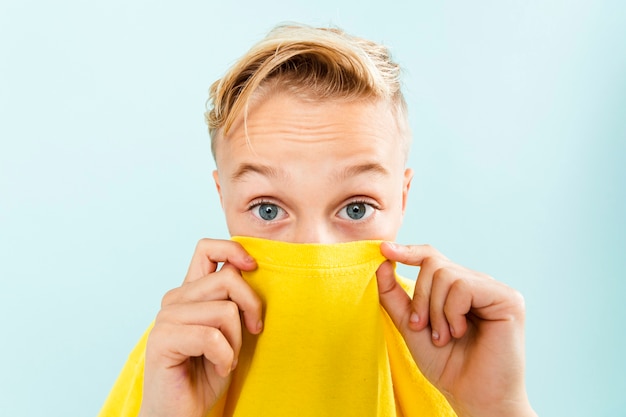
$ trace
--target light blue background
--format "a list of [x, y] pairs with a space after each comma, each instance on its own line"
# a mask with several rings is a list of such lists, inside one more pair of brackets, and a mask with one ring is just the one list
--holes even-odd
[[544, 416], [626, 416], [624, 343], [626, 248], [625, 199], [626, 111], [626, 9], [622, 1], [330, 1], [215, 1], [1, 1], [0, 11], [0, 414], [4, 416], [95, 416], [132, 346], [156, 313], [163, 293], [181, 282], [198, 238], [228, 236], [210, 175], [213, 167], [203, 114], [209, 84], [277, 22], [293, 20], [318, 25], [332, 24], [388, 45], [405, 69], [405, 82], [415, 140], [410, 162], [416, 173], [401, 242], [433, 244], [457, 262], [488, 273], [524, 292], [527, 303], [527, 378], [530, 397], [537, 411]]

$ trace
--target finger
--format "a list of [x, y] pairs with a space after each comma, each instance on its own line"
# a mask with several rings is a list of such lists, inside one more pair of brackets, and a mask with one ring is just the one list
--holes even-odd
[[449, 324], [450, 332], [451, 336], [458, 339], [463, 337], [467, 331], [467, 315], [472, 307], [473, 291], [471, 283], [464, 279], [458, 279], [450, 287], [444, 307], [444, 313]]
[[402, 332], [408, 325], [411, 313], [411, 300], [407, 293], [399, 284], [396, 279], [393, 265], [389, 260], [380, 265], [376, 273], [380, 303], [386, 311], [398, 329]]
[[380, 265], [376, 273], [380, 303], [386, 311], [396, 327], [408, 343], [414, 343], [422, 347], [418, 353], [413, 352], [415, 359], [421, 363], [423, 358], [428, 357], [433, 353], [431, 349], [435, 347], [429, 342], [431, 341], [430, 332], [418, 332], [411, 329], [410, 323], [413, 311], [410, 297], [402, 287], [396, 280], [393, 265], [389, 260]]
[[468, 311], [479, 319], [486, 321], [522, 321], [525, 314], [524, 298], [520, 293], [503, 283], [483, 274], [475, 273], [470, 277], [468, 277], [466, 284], [459, 284], [459, 291], [464, 291], [470, 298]]
[[235, 358], [234, 351], [222, 333], [217, 328], [198, 325], [188, 325], [182, 326], [167, 323], [154, 327], [149, 337], [151, 339], [147, 345], [146, 362], [162, 362], [162, 368], [169, 368], [178, 366], [191, 357], [204, 357], [214, 365], [215, 370], [220, 376], [225, 377], [230, 373]]
[[450, 331], [450, 327], [444, 309], [449, 294], [450, 288], [454, 282], [456, 277], [454, 271], [448, 267], [439, 267], [433, 274], [431, 295], [430, 296], [430, 322], [432, 330], [432, 335], [433, 343], [438, 346], [444, 346], [451, 340]]
[[164, 323], [183, 325], [197, 325], [216, 328], [223, 334], [234, 352], [234, 359], [238, 358], [242, 342], [241, 323], [238, 306], [234, 302], [225, 300], [202, 302], [170, 305], [160, 311], [156, 320], [157, 325]]
[[438, 259], [431, 257], [427, 257], [422, 261], [416, 283], [412, 300], [412, 308], [415, 314], [410, 323], [411, 328], [418, 331], [426, 328], [429, 324], [430, 320], [431, 296], [433, 281], [433, 276], [436, 270], [440, 267], [441, 263]]
[[445, 260], [445, 257], [430, 245], [402, 245], [391, 242], [383, 242], [381, 245], [381, 252], [388, 260], [400, 262], [407, 265], [420, 266], [424, 260], [430, 257], [433, 257]]
[[216, 271], [217, 267], [220, 262], [227, 262], [244, 271], [250, 271], [256, 269], [256, 263], [253, 259], [238, 242], [205, 238], [200, 240], [197, 245], [184, 282], [192, 282]]
[[163, 297], [162, 306], [174, 304], [205, 301], [224, 300], [232, 300], [243, 314], [244, 324], [251, 333], [256, 334], [262, 330], [262, 302], [260, 298], [241, 276], [238, 270], [227, 262], [221, 270], [201, 279], [187, 283], [180, 287], [170, 291]]

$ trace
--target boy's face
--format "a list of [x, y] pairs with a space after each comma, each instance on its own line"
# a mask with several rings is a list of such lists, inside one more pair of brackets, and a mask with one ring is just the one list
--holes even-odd
[[230, 234], [256, 237], [298, 243], [332, 243], [370, 239], [394, 240], [402, 220], [412, 171], [404, 168], [405, 157], [402, 143], [392, 111], [386, 103], [329, 101], [316, 103], [304, 101], [286, 93], [272, 95], [249, 108], [247, 123], [248, 144], [242, 117], [233, 127], [226, 138], [220, 138], [216, 148], [217, 170], [214, 175]]

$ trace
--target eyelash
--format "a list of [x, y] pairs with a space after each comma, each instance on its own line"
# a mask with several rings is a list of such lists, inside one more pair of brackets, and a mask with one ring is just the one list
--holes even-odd
[[255, 200], [249, 204], [247, 210], [249, 211], [261, 205], [266, 204], [271, 204], [279, 206], [279, 205], [269, 200], [262, 198], [263, 199]]
[[[346, 209], [344, 208], [352, 204], [365, 204], [370, 206], [376, 210], [380, 210], [380, 206], [372, 201], [367, 199], [361, 198], [356, 198], [348, 202], [343, 205], [341, 209]], [[276, 205], [282, 209], [281, 205], [264, 198], [258, 199], [260, 200], [255, 200], [248, 205], [247, 210], [248, 212], [259, 206], [265, 204]]]
[[371, 219], [374, 214], [381, 209], [379, 205], [373, 201], [369, 199], [361, 198], [356, 197], [356, 198], [344, 204], [339, 211], [338, 216], [345, 220], [347, 220], [341, 216], [339, 216], [339, 213], [346, 212], [348, 207], [352, 205], [365, 205], [370, 207], [374, 211], [370, 214], [363, 218], [357, 219], [348, 220], [349, 221], [354, 222], [366, 222]]
[[368, 200], [361, 198], [357, 198], [357, 199], [350, 201], [343, 206], [342, 208], [352, 204], [365, 204], [370, 206], [377, 210], [380, 210], [380, 206], [369, 200]]

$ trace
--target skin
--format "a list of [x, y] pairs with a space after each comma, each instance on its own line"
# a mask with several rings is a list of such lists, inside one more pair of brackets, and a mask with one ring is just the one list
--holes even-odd
[[[413, 171], [405, 168], [400, 133], [387, 103], [366, 101], [351, 102], [335, 101], [320, 103], [304, 101], [284, 93], [275, 93], [255, 102], [248, 111], [247, 133], [242, 119], [218, 142], [214, 177], [231, 235], [244, 235], [284, 241], [330, 243], [367, 239], [382, 239], [381, 252], [388, 260], [377, 271], [380, 301], [405, 339], [414, 359], [424, 374], [447, 398], [459, 416], [535, 416], [526, 394], [524, 382], [524, 302], [519, 293], [486, 275], [456, 265], [430, 246], [392, 244], [401, 225]], [[241, 347], [242, 330], [257, 334], [263, 330], [261, 301], [242, 278], [240, 272], [256, 269], [256, 264], [238, 243], [225, 240], [202, 239], [198, 244], [183, 285], [166, 293], [147, 346], [142, 416], [203, 416], [227, 388]], [[392, 262], [421, 266], [414, 295], [410, 298], [395, 280]]]

